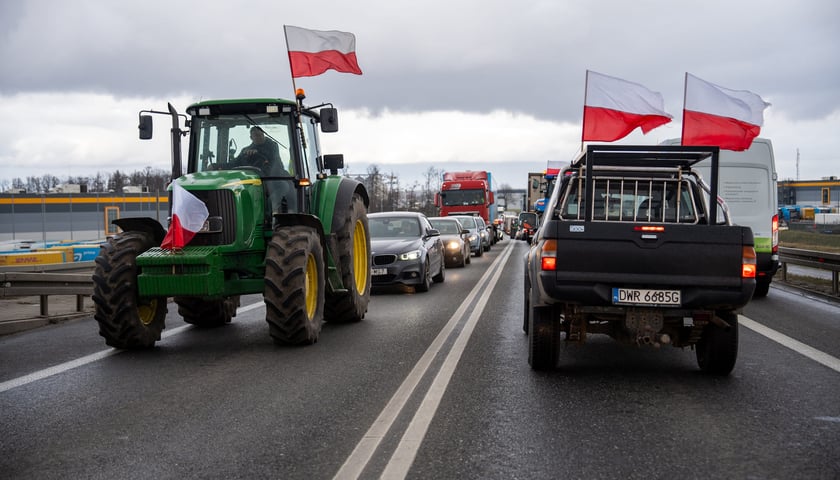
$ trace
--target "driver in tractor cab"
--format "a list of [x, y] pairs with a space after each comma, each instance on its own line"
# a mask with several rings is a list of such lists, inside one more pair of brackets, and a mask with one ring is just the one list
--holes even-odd
[[[244, 148], [231, 164], [235, 166], [249, 166], [258, 168], [262, 176], [271, 177], [288, 177], [292, 175], [286, 170], [280, 157], [278, 144], [272, 140], [268, 139], [262, 128], [255, 126], [250, 129], [250, 136], [252, 143]], [[295, 189], [289, 180], [270, 180], [266, 182], [269, 193], [270, 192], [273, 213], [282, 213], [296, 211]]]
[[252, 143], [243, 149], [240, 153], [234, 160], [234, 164], [241, 166], [251, 166], [259, 168], [266, 175], [271, 175], [278, 169], [285, 171], [283, 164], [280, 158], [278, 145], [273, 141], [267, 139], [264, 131], [259, 127], [254, 126], [250, 130], [250, 136]]

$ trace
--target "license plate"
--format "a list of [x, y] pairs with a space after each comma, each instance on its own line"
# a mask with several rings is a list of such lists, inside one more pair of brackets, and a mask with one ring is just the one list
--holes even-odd
[[388, 271], [387, 272], [387, 268], [374, 268], [372, 269], [371, 270], [371, 274], [372, 276], [376, 276], [387, 275]]
[[681, 292], [677, 290], [630, 289], [624, 288], [612, 288], [612, 303], [618, 305], [622, 304], [629, 305], [681, 306]]

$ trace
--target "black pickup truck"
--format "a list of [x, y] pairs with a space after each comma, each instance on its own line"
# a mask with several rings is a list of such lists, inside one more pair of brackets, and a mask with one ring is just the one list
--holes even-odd
[[[529, 335], [529, 362], [533, 369], [555, 368], [561, 341], [583, 343], [589, 334], [605, 334], [624, 343], [657, 346], [694, 347], [701, 371], [727, 376], [735, 365], [738, 348], [738, 311], [750, 301], [755, 288], [756, 259], [751, 228], [732, 225], [717, 192], [719, 147], [589, 145], [562, 173], [546, 207], [542, 224], [525, 259], [524, 318], [523, 328]], [[711, 159], [711, 176], [709, 184], [691, 167], [704, 159]]]

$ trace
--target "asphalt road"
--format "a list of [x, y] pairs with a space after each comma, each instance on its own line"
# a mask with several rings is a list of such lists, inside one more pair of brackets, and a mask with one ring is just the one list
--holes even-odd
[[562, 348], [556, 372], [532, 372], [527, 364], [527, 339], [522, 331], [522, 260], [526, 243], [506, 240], [464, 269], [448, 269], [445, 282], [420, 295], [395, 289], [374, 294], [366, 320], [353, 325], [326, 325], [316, 346], [280, 348], [270, 340], [260, 297], [248, 296], [231, 326], [206, 330], [184, 325], [171, 305], [165, 338], [150, 352], [121, 352], [106, 348], [91, 317], [0, 338], [0, 477], [7, 478], [456, 478], [465, 479], [600, 478], [840, 478], [840, 306], [773, 287], [768, 298], [751, 302], [742, 316], [739, 363], [728, 378], [700, 374], [692, 350], [630, 348], [597, 335], [584, 345]]

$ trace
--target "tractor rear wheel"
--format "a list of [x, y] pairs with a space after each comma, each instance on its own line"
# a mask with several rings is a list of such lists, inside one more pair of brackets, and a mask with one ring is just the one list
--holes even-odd
[[344, 223], [336, 232], [337, 260], [341, 274], [341, 278], [346, 291], [327, 295], [325, 307], [325, 316], [328, 321], [338, 323], [357, 322], [363, 319], [368, 308], [370, 288], [370, 241], [367, 214], [367, 209], [362, 198], [359, 194], [354, 193], [344, 219]]
[[236, 316], [236, 310], [240, 304], [240, 296], [233, 296], [218, 300], [207, 300], [195, 297], [175, 297], [174, 300], [178, 306], [178, 312], [183, 318], [185, 322], [199, 327], [206, 328], [218, 327], [231, 322], [232, 317]]
[[308, 345], [316, 342], [322, 326], [324, 314], [325, 282], [325, 266], [323, 249], [319, 236], [315, 229], [303, 226], [289, 226], [276, 230], [267, 248], [265, 277], [264, 300], [266, 307], [266, 320], [269, 325], [269, 333], [277, 343], [288, 345]]
[[140, 298], [138, 290], [136, 257], [153, 246], [154, 242], [152, 235], [142, 232], [125, 232], [111, 239], [101, 247], [100, 253], [95, 260], [96, 266], [93, 274], [94, 288], [92, 298], [95, 304], [95, 318], [99, 324], [99, 334], [105, 338], [107, 345], [123, 349], [146, 348], [153, 347], [155, 342], [161, 338], [161, 332], [165, 326], [165, 318], [167, 311], [167, 297]]

